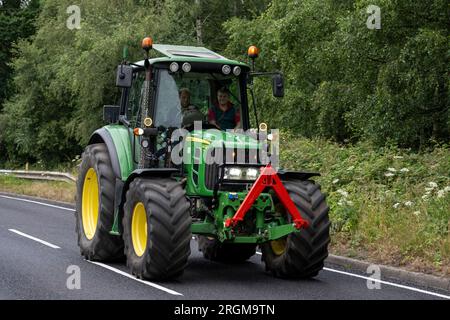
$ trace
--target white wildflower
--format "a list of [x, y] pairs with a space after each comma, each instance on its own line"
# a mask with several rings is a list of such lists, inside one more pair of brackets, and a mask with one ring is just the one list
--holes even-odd
[[344, 198], [348, 197], [348, 192], [344, 191], [346, 190], [339, 189], [336, 191], [344, 197]]
[[388, 172], [384, 174], [384, 176], [389, 177], [395, 176], [394, 175], [394, 174], [390, 172]]
[[403, 204], [406, 206], [410, 207], [414, 204], [413, 203], [412, 201], [408, 201]]
[[394, 209], [397, 209], [400, 205], [400, 203], [395, 203], [393, 206]]
[[421, 215], [420, 214], [420, 211], [415, 211], [413, 214], [417, 216]]
[[445, 190], [439, 190], [437, 193], [437, 198], [441, 198], [444, 197], [445, 193]]
[[348, 205], [352, 206], [354, 203], [353, 202], [348, 200], [347, 202], [347, 206]]
[[433, 188], [433, 189], [438, 187], [437, 183], [433, 182], [429, 182], [428, 185], [429, 187]]
[[403, 156], [395, 156], [392, 158], [397, 159], [403, 159]]
[[429, 198], [429, 194], [426, 194], [422, 196], [423, 201], [424, 200], [427, 200]]
[[445, 192], [450, 192], [450, 186], [446, 186], [444, 189]]
[[400, 172], [405, 173], [411, 171], [407, 168], [404, 168], [400, 169]]
[[395, 172], [398, 171], [394, 168], [390, 167], [386, 169], [391, 172]]
[[340, 180], [339, 179], [335, 179], [331, 182], [334, 184], [338, 183]]
[[432, 187], [428, 188], [427, 186], [425, 189], [425, 190], [428, 195], [432, 190], [433, 192], [434, 188]]

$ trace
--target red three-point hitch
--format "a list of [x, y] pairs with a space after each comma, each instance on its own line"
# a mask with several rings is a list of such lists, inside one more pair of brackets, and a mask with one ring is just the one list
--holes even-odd
[[275, 192], [281, 202], [292, 217], [296, 229], [306, 228], [309, 226], [309, 222], [301, 217], [300, 213], [290, 197], [279, 176], [269, 163], [267, 166], [263, 168], [261, 174], [257, 179], [234, 216], [225, 220], [225, 227], [232, 227], [236, 226], [238, 222], [242, 221], [245, 215], [262, 192], [267, 188], [272, 188]]

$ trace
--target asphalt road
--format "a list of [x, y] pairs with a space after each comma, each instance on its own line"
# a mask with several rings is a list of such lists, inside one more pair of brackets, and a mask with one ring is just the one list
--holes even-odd
[[[197, 242], [192, 239], [191, 246], [192, 252], [184, 275], [180, 280], [160, 283], [140, 281], [128, 275], [126, 264], [96, 264], [84, 260], [80, 255], [76, 240], [73, 209], [56, 206], [49, 204], [0, 195], [0, 299], [105, 299], [162, 300], [183, 299], [188, 300], [225, 299], [229, 300], [240, 299], [262, 300], [345, 299], [450, 299], [450, 293], [435, 292], [405, 284], [401, 284], [390, 281], [380, 283], [380, 289], [368, 289], [366, 277], [371, 276], [338, 269], [328, 266], [314, 280], [284, 280], [274, 278], [265, 272], [260, 253], [256, 255], [247, 262], [239, 265], [226, 265], [205, 260], [197, 249]], [[81, 289], [69, 289], [66, 283], [73, 284], [73, 270], [79, 269]]]

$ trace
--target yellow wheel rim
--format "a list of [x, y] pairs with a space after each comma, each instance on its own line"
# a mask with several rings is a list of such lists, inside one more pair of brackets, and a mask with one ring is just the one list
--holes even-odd
[[144, 253], [146, 249], [147, 245], [147, 217], [145, 208], [143, 203], [141, 201], [135, 205], [133, 212], [132, 219], [131, 233], [133, 246], [135, 252], [138, 257], [141, 257]]
[[279, 256], [283, 254], [285, 252], [287, 243], [286, 238], [282, 238], [270, 242], [272, 250], [273, 251], [275, 255]]
[[98, 181], [96, 171], [92, 168], [90, 168], [87, 173], [84, 180], [82, 198], [82, 221], [84, 233], [88, 240], [92, 240], [95, 234], [97, 228], [99, 213], [99, 192]]

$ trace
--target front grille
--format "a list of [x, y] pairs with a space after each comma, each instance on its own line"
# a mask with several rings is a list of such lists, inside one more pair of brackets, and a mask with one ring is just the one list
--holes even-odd
[[[210, 152], [207, 157], [208, 158], [205, 169], [205, 185], [209, 190], [213, 190], [215, 185], [219, 178], [220, 170], [222, 164], [231, 165], [235, 164], [242, 165], [260, 165], [261, 163], [259, 158], [258, 149], [240, 149], [236, 148], [232, 149], [227, 149], [224, 154], [223, 148], [216, 148]], [[211, 158], [216, 159], [219, 163], [214, 162]], [[221, 154], [221, 156], [215, 156]], [[225, 161], [219, 161], [223, 159]]]
[[219, 165], [215, 164], [206, 164], [205, 171], [205, 185], [209, 190], [213, 190], [216, 182], [218, 178], [219, 172]]

